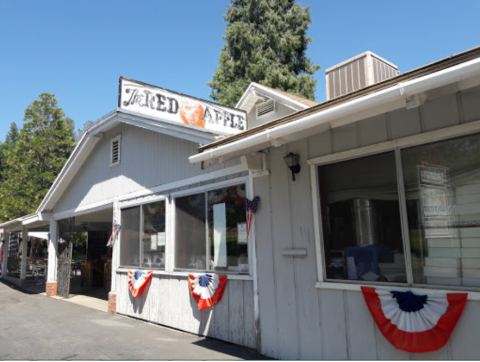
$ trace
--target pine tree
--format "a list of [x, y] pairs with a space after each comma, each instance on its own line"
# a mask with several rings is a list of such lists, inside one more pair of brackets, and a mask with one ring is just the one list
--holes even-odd
[[14, 121], [10, 126], [10, 129], [6, 136], [4, 143], [0, 143], [0, 188], [5, 179], [6, 159], [6, 153], [8, 150], [12, 150], [15, 146], [17, 139], [18, 141], [19, 132], [18, 127]]
[[72, 139], [75, 139], [75, 124], [74, 120], [68, 117], [67, 116], [64, 120], [64, 122], [66, 126], [69, 131], [70, 137], [71, 135]]
[[10, 126], [10, 129], [6, 136], [5, 141], [6, 144], [11, 144], [15, 143], [18, 139], [19, 133], [18, 127], [14, 121]]
[[5, 152], [6, 163], [5, 180], [0, 190], [0, 194], [2, 206], [0, 217], [4, 220], [10, 220], [34, 212], [45, 196], [73, 149], [74, 144], [69, 131], [65, 124], [65, 116], [53, 94], [43, 93], [25, 110], [24, 125], [19, 134], [14, 148]]
[[224, 105], [234, 106], [248, 86], [252, 81], [302, 97], [313, 100], [316, 83], [313, 73], [320, 69], [319, 65], [312, 64], [310, 59], [306, 57], [307, 45], [313, 40], [306, 35], [311, 19], [309, 7], [303, 8], [293, 0], [233, 0], [223, 18], [230, 23], [226, 26], [226, 34], [222, 38], [227, 42], [222, 48], [218, 66], [212, 80], [208, 85], [212, 88], [211, 98]]

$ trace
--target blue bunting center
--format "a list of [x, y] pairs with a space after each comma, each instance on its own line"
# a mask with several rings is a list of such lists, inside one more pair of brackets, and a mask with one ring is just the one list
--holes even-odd
[[393, 291], [391, 293], [396, 300], [401, 310], [407, 312], [415, 312], [420, 310], [424, 308], [424, 306], [427, 302], [427, 295], [417, 295], [409, 291], [405, 292]]
[[142, 275], [142, 272], [140, 271], [135, 271], [134, 277], [137, 281]]
[[212, 277], [210, 274], [204, 274], [206, 275], [201, 275], [199, 278], [199, 285], [202, 287], [206, 287], [210, 285]]

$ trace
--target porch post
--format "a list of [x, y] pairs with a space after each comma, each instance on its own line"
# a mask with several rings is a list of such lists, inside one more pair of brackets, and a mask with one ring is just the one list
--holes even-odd
[[9, 251], [8, 252], [9, 246], [9, 232], [8, 228], [4, 228], [4, 243], [3, 247], [4, 249], [4, 253], [2, 263], [2, 272], [1, 277], [2, 279], [6, 278], [7, 270], [7, 263]]
[[57, 296], [57, 241], [58, 225], [57, 221], [52, 217], [50, 220], [50, 230], [48, 249], [48, 274], [47, 279], [46, 292], [47, 296]]
[[[116, 271], [119, 264], [119, 251], [120, 235], [122, 231], [121, 228], [116, 239], [113, 243], [112, 248], [112, 254], [111, 277], [111, 289], [108, 295], [108, 312], [116, 315], [116, 300], [117, 296], [116, 289]], [[120, 212], [118, 204], [118, 200], [114, 200], [113, 204], [112, 233], [113, 231], [113, 224], [120, 224]]]
[[20, 280], [20, 284], [23, 286], [26, 282], [26, 270], [27, 266], [28, 246], [28, 230], [26, 226], [22, 224], [22, 254], [21, 265]]

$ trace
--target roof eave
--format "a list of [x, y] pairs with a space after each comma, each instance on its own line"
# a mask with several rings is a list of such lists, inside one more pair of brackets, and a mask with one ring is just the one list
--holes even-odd
[[[399, 108], [399, 104], [406, 105], [406, 99], [416, 94], [470, 78], [474, 76], [480, 76], [480, 58], [476, 58], [442, 70], [403, 82], [370, 94], [314, 112], [315, 107], [310, 108], [313, 112], [303, 115], [309, 110], [298, 112], [301, 116], [297, 119], [279, 125], [230, 142], [226, 142], [216, 147], [207, 148], [200, 153], [189, 158], [191, 163], [197, 163], [227, 156], [231, 153], [239, 153], [243, 149], [250, 148], [255, 145], [280, 140], [285, 137], [291, 138], [293, 134], [317, 127], [324, 124], [330, 127], [354, 122], [359, 120], [358, 113], [377, 108], [381, 113], [385, 113], [385, 107], [392, 103], [392, 109]], [[348, 122], [340, 122], [341, 118], [356, 116]]]

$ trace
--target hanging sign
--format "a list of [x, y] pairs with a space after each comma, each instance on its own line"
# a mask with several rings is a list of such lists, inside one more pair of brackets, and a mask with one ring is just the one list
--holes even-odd
[[438, 167], [426, 166], [420, 165], [422, 166], [417, 166], [419, 174], [420, 182], [422, 184], [445, 185], [448, 183], [448, 172], [447, 168], [443, 167]]
[[153, 273], [152, 271], [129, 270], [128, 273], [127, 279], [130, 291], [134, 297], [140, 296], [144, 291], [149, 282], [152, 277]]
[[367, 305], [379, 329], [383, 335], [395, 348], [412, 353], [419, 353], [435, 351], [445, 346], [459, 319], [466, 305], [467, 293], [437, 293], [429, 295], [418, 295], [411, 292], [390, 291], [362, 286], [363, 295]]
[[190, 289], [192, 296], [197, 303], [199, 310], [210, 307], [218, 303], [222, 298], [225, 288], [227, 280], [227, 275], [214, 276], [210, 274], [195, 275], [189, 274], [188, 277]]
[[246, 112], [239, 109], [222, 106], [218, 104], [178, 93], [133, 80], [126, 78], [120, 77], [119, 94], [119, 107], [128, 110], [174, 122], [186, 125], [202, 128], [227, 134], [233, 134], [246, 130]]

